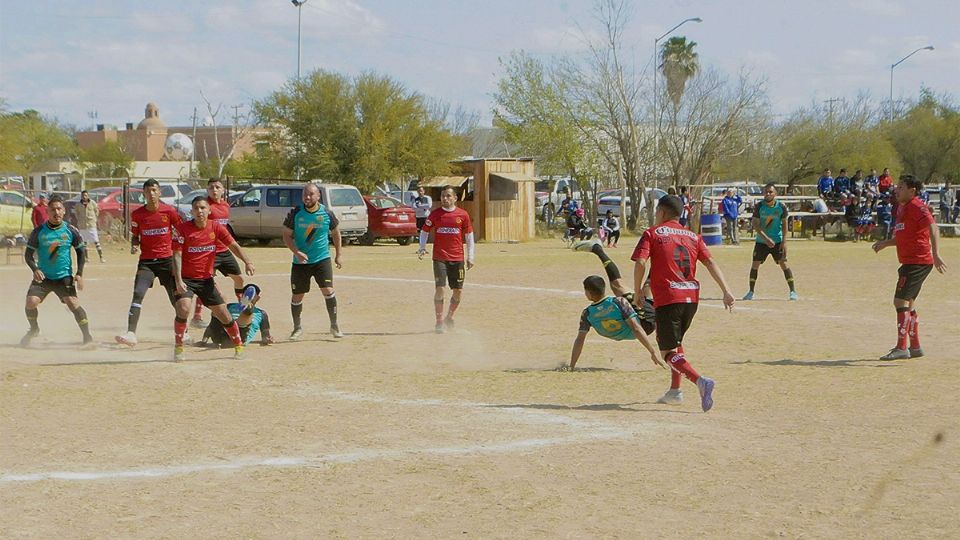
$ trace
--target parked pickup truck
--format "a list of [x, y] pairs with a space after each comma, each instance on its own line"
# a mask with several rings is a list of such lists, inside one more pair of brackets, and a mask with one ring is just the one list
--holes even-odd
[[[272, 240], [282, 238], [283, 221], [291, 209], [302, 203], [302, 193], [305, 184], [289, 184], [287, 185], [267, 185], [250, 188], [231, 204], [231, 225], [237, 237], [241, 239], [256, 239], [265, 246]], [[368, 217], [365, 203], [359, 191], [352, 185], [318, 183], [320, 190], [320, 202], [338, 218], [341, 234], [344, 239], [357, 239], [366, 233], [368, 226]]]

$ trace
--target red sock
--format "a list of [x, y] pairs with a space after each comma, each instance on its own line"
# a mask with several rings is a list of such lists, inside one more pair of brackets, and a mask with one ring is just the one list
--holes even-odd
[[438, 324], [442, 323], [443, 316], [444, 304], [443, 300], [438, 300], [440, 301], [435, 300], [435, 311], [436, 321]]
[[459, 306], [459, 300], [454, 300], [456, 299], [451, 298], [449, 309], [449, 311], [447, 315], [448, 318], [452, 318], [454, 314]]
[[175, 318], [174, 326], [175, 334], [175, 346], [183, 346], [183, 337], [186, 332], [187, 325], [187, 321], [185, 319]]
[[238, 346], [242, 345], [242, 342], [238, 326], [235, 320], [230, 322], [230, 326], [225, 325], [226, 332], [233, 342], [234, 346]]
[[896, 348], [903, 350], [907, 348], [908, 333], [911, 322], [911, 316], [908, 308], [897, 308], [897, 325], [898, 335]]
[[197, 297], [194, 315], [194, 319], [201, 319], [202, 317], [202, 309], [203, 305], [200, 299], [198, 298]]
[[[675, 390], [679, 390], [681, 382], [682, 379], [681, 374], [678, 370], [671, 368], [671, 384], [670, 389]], [[683, 347], [679, 346], [677, 350], [678, 353], [683, 354], [684, 352]]]
[[914, 310], [910, 312], [909, 338], [910, 348], [916, 349], [921, 347], [919, 337], [919, 325], [917, 312]]
[[696, 383], [700, 377], [698, 373], [687, 361], [683, 353], [678, 352], [668, 355], [667, 360], [671, 367], [692, 382]]

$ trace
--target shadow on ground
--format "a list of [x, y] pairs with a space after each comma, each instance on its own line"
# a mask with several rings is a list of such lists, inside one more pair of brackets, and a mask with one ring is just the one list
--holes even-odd
[[822, 367], [874, 367], [878, 368], [887, 367], [896, 367], [900, 365], [889, 361], [882, 361], [875, 358], [868, 358], [864, 359], [849, 359], [827, 360], [800, 360], [788, 359], [761, 361], [748, 360], [730, 363], [736, 365], [754, 365], [787, 366]]

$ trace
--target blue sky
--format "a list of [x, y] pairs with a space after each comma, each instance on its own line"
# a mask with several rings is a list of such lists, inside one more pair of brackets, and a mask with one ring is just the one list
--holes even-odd
[[[180, 1], [114, 0], [0, 0], [0, 94], [12, 110], [32, 108], [82, 128], [94, 124], [88, 113], [97, 111], [97, 122], [120, 125], [141, 119], [146, 102], [155, 101], [167, 125], [189, 125], [193, 106], [204, 109], [199, 90], [223, 105], [246, 104], [278, 88], [296, 69], [297, 9], [287, 0]], [[943, 0], [796, 0], [679, 0], [635, 1], [626, 36], [638, 68], [648, 67], [655, 37], [685, 18], [699, 16], [704, 23], [689, 23], [678, 32], [697, 42], [702, 63], [732, 74], [745, 66], [766, 77], [772, 106], [778, 114], [828, 97], [851, 98], [864, 91], [884, 100], [889, 92], [889, 65], [914, 49], [931, 43], [937, 50], [921, 52], [896, 68], [894, 92], [897, 97], [916, 97], [922, 84], [941, 92], [956, 93], [960, 85], [960, 2]], [[500, 67], [497, 59], [519, 48], [543, 57], [583, 50], [583, 35], [598, 31], [590, 0], [418, 0], [309, 0], [303, 7], [303, 70], [323, 68], [351, 74], [371, 70], [390, 75], [421, 93], [480, 111], [488, 123]]]

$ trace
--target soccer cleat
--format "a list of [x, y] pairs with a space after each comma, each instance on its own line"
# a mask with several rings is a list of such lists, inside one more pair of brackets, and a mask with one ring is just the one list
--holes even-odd
[[80, 348], [82, 350], [94, 350], [98, 348], [97, 343], [91, 338], [89, 339], [85, 339], [82, 344]]
[[922, 348], [918, 347], [916, 348], [909, 348], [908, 350], [910, 359], [911, 358], [916, 358], [923, 357], [924, 355]]
[[117, 343], [131, 347], [135, 347], [138, 343], [138, 341], [135, 333], [129, 331], [122, 335], [114, 336]]
[[242, 345], [238, 345], [234, 347], [234, 359], [239, 360], [241, 360], [245, 358], [244, 346]]
[[748, 301], [753, 300], [754, 298], [754, 291], [748, 291], [741, 300]]
[[302, 327], [298, 327], [293, 330], [288, 339], [289, 341], [293, 341], [295, 342], [300, 340], [302, 336], [303, 332]]
[[791, 301], [795, 301], [799, 300], [798, 292], [794, 291], [790, 291], [788, 299]]
[[443, 334], [445, 332], [445, 328], [443, 323], [442, 322], [438, 322], [435, 327], [435, 333], [439, 334]]
[[106, 262], [105, 258], [101, 256], [100, 258], [100, 262], [101, 264], [106, 263]]
[[579, 251], [590, 252], [595, 245], [601, 245], [600, 241], [596, 239], [592, 239], [590, 240], [585, 240], [574, 242], [572, 246], [572, 251]]
[[453, 318], [449, 316], [448, 316], [443, 320], [444, 324], [447, 329], [452, 330], [455, 328], [455, 322]]
[[713, 406], [714, 402], [712, 395], [713, 390], [715, 385], [715, 381], [709, 378], [701, 376], [696, 383], [701, 397], [701, 406], [703, 411], [706, 412], [710, 410]]
[[184, 361], [186, 357], [183, 346], [182, 345], [178, 346], [175, 346], [174, 353], [174, 362], [180, 362]]
[[683, 399], [683, 392], [679, 389], [669, 389], [662, 397], [657, 400], [657, 403], [660, 404], [677, 405], [682, 403]]
[[35, 330], [29, 330], [23, 337], [20, 342], [20, 346], [25, 348], [29, 346], [33, 338], [39, 334], [39, 331]]
[[896, 360], [907, 359], [911, 358], [910, 352], [906, 349], [893, 348], [885, 355], [879, 358], [882, 360]]
[[199, 329], [202, 329], [207, 327], [208, 323], [201, 318], [195, 318], [191, 320], [190, 325], [191, 327]]
[[344, 334], [342, 333], [337, 325], [332, 325], [330, 328], [330, 332], [333, 337], [336, 338], [343, 338]]
[[256, 295], [256, 289], [252, 285], [248, 285], [242, 292], [240, 297], [239, 302], [241, 306], [244, 310], [248, 308], [252, 303], [253, 299]]

